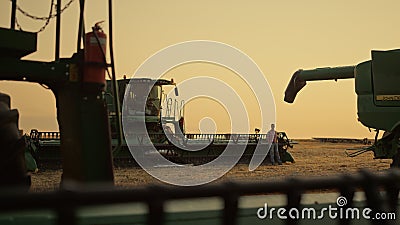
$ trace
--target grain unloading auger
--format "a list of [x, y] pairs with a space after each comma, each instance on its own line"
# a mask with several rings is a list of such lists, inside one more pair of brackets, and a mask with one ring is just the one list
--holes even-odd
[[[285, 96], [284, 100], [289, 103], [293, 103], [298, 92], [305, 86], [307, 81], [347, 79], [351, 78], [355, 78], [355, 90], [357, 97], [358, 120], [366, 127], [376, 129], [375, 143], [368, 150], [373, 150], [375, 158], [386, 159], [394, 159], [391, 166], [400, 167], [399, 144], [400, 128], [400, 50], [391, 50], [389, 51], [371, 51], [372, 59], [361, 63], [355, 66], [338, 67], [330, 68], [321, 68], [310, 70], [299, 70], [294, 73], [285, 92]], [[385, 132], [382, 138], [377, 141], [378, 132], [381, 130]]]

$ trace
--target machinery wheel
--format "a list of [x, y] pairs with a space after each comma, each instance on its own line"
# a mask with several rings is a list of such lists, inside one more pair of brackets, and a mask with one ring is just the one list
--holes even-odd
[[398, 150], [398, 153], [392, 158], [392, 162], [390, 166], [392, 168], [399, 168], [400, 166], [400, 155]]
[[391, 165], [389, 166], [392, 168], [400, 168], [400, 132], [400, 128], [397, 128], [396, 131], [398, 131], [394, 134], [396, 134], [394, 138], [398, 141], [396, 142], [394, 142], [397, 146], [398, 147], [397, 152], [397, 154], [393, 156]]
[[21, 137], [18, 127], [18, 121], [19, 115], [17, 110], [10, 110], [10, 98], [7, 94], [0, 93], [0, 165], [0, 187], [26, 186], [28, 190], [31, 181], [29, 176], [27, 175], [25, 161], [24, 153], [25, 149], [25, 139]]

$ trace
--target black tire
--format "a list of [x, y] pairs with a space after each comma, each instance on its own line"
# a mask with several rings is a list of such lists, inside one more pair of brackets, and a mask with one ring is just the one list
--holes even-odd
[[[398, 147], [397, 152], [398, 153], [394, 156], [393, 156], [391, 165], [389, 166], [392, 168], [400, 168], [400, 150]], [[394, 139], [397, 139], [396, 145], [399, 146], [400, 146], [400, 128], [398, 127], [396, 128], [394, 133], [395, 133]]]
[[399, 149], [397, 153], [392, 159], [392, 163], [390, 164], [390, 168], [400, 168], [400, 158]]

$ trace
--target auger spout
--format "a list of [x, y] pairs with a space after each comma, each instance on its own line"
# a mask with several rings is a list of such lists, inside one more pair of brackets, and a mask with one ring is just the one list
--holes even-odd
[[330, 80], [345, 79], [354, 78], [355, 70], [355, 66], [345, 66], [341, 67], [332, 67], [320, 68], [309, 70], [303, 70], [301, 69], [295, 72], [292, 77], [285, 91], [284, 101], [289, 103], [293, 103], [296, 96], [299, 91], [306, 85], [306, 81], [325, 80]]

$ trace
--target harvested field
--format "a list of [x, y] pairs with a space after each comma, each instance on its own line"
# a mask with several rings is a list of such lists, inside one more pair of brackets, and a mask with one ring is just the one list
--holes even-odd
[[[289, 150], [296, 161], [295, 163], [288, 163], [280, 166], [264, 165], [251, 172], [248, 169], [248, 165], [237, 165], [223, 177], [219, 181], [224, 180], [255, 181], [261, 181], [281, 179], [292, 176], [296, 177], [311, 176], [324, 176], [345, 173], [354, 173], [361, 169], [368, 169], [371, 171], [378, 171], [387, 170], [390, 166], [391, 160], [374, 160], [372, 151], [354, 158], [347, 157], [345, 153], [346, 148], [366, 147], [360, 144], [338, 143], [322, 143], [310, 140], [298, 140], [299, 144], [295, 145], [294, 148]], [[138, 166], [133, 168], [115, 168], [115, 182], [117, 186], [130, 187], [155, 183], [162, 183], [148, 174]], [[58, 188], [62, 171], [60, 170], [44, 170], [32, 175], [32, 191], [38, 191], [53, 190]]]

